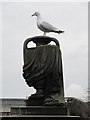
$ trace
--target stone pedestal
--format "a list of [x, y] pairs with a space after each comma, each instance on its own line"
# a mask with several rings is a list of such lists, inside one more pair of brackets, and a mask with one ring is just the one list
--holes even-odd
[[67, 108], [65, 107], [61, 107], [47, 106], [26, 106], [28, 107], [24, 106], [19, 106], [21, 107], [11, 107], [11, 115], [67, 115]]
[[43, 116], [39, 115], [41, 116], [34, 115], [32, 116], [19, 116], [5, 117], [0, 117], [2, 120], [13, 120], [14, 117], [16, 120], [90, 120], [90, 119], [86, 119], [75, 116], [59, 116], [51, 115], [53, 116], [48, 116], [44, 115], [46, 116]]

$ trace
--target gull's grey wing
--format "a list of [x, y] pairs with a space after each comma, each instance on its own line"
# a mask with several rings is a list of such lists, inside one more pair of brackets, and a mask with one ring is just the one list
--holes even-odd
[[58, 29], [56, 28], [50, 24], [46, 22], [42, 22], [40, 25], [40, 28], [41, 26], [43, 30], [44, 28], [44, 30], [49, 32], [50, 31], [56, 31]]

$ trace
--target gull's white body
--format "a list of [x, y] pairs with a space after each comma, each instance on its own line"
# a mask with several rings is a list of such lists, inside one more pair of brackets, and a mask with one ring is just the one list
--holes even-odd
[[60, 30], [59, 30], [50, 24], [46, 22], [43, 21], [39, 12], [35, 12], [32, 16], [37, 16], [37, 26], [40, 30], [44, 32], [44, 35], [46, 35], [46, 33], [51, 32], [60, 33], [58, 34], [65, 32]]

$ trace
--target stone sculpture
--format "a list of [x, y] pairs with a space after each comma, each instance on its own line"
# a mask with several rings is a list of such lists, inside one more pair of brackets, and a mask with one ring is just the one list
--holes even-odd
[[[29, 38], [26, 40], [25, 41], [23, 47], [24, 64], [23, 67], [23, 76], [25, 80], [29, 87], [33, 87], [32, 86], [36, 89], [36, 93], [33, 95], [30, 96], [35, 98], [40, 97], [38, 98], [43, 97], [43, 100], [42, 105], [50, 106], [57, 105], [64, 105], [64, 93], [63, 76], [62, 59], [62, 58], [61, 52], [58, 40], [54, 38], [45, 36], [34, 36], [36, 37]], [[30, 48], [27, 47], [28, 43], [30, 42], [33, 41], [36, 45], [36, 47]], [[52, 41], [54, 41], [56, 45], [52, 45], [48, 44]]]

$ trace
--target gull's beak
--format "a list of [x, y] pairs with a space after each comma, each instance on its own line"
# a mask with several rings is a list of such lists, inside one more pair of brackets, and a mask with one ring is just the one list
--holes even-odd
[[35, 16], [35, 13], [31, 15], [32, 17]]

